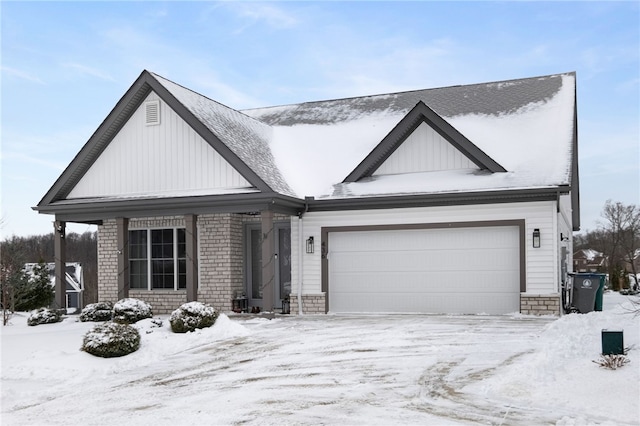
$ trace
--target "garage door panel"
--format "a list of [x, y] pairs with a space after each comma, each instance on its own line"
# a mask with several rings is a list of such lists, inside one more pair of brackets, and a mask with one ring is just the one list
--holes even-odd
[[498, 227], [339, 232], [329, 234], [329, 311], [334, 312], [422, 312], [445, 313], [503, 313], [519, 311], [520, 272], [519, 267], [519, 232], [516, 226], [498, 226]]
[[[501, 293], [479, 294], [473, 294], [471, 298], [467, 297], [454, 297], [449, 293], [439, 293], [415, 295], [408, 297], [405, 293], [383, 294], [389, 306], [394, 306], [394, 311], [379, 311], [381, 312], [420, 313], [476, 314], [480, 313], [495, 314], [501, 314], [519, 311], [519, 307], [513, 306], [511, 311], [505, 312], [502, 308], [496, 310], [496, 306], [508, 306], [511, 301], [511, 295]], [[336, 312], [366, 313], [371, 312], [371, 306], [379, 302], [380, 295], [374, 294], [349, 293], [342, 297], [335, 308]]]
[[456, 252], [435, 250], [427, 251], [412, 251], [404, 250], [395, 252], [383, 251], [360, 253], [350, 252], [336, 253], [332, 252], [330, 256], [331, 268], [338, 273], [344, 271], [395, 271], [399, 272], [429, 269], [429, 270], [460, 271], [460, 269], [485, 270], [503, 269], [518, 263], [519, 253], [512, 249], [498, 249], [481, 251], [462, 249]]
[[[513, 227], [488, 227], [483, 229], [475, 228], [441, 229], [417, 230], [382, 231], [362, 232], [343, 232], [332, 234], [332, 238], [341, 243], [339, 248], [332, 248], [332, 252], [339, 251], [373, 252], [378, 251], [415, 250], [432, 249], [446, 250], [450, 249], [456, 250], [462, 247], [481, 250], [494, 247], [498, 244], [503, 247], [518, 248], [518, 239], [516, 234], [514, 239]], [[380, 233], [385, 233], [384, 240], [384, 246], [380, 246]]]
[[364, 274], [347, 273], [332, 275], [334, 279], [342, 283], [338, 288], [332, 288], [332, 292], [338, 294], [346, 292], [370, 292], [374, 291], [384, 293], [402, 292], [407, 293], [426, 293], [443, 291], [450, 292], [468, 292], [472, 291], [481, 293], [502, 292], [519, 293], [519, 276], [518, 271], [487, 271], [477, 272], [470, 276], [453, 276], [449, 273], [439, 272], [416, 272], [408, 273], [399, 278], [395, 273], [383, 272]]

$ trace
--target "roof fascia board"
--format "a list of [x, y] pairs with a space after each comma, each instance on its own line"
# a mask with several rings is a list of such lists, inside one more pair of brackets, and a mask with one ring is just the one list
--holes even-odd
[[113, 137], [122, 127], [127, 122], [129, 117], [123, 118], [125, 114], [131, 115], [139, 106], [152, 89], [148, 84], [148, 72], [144, 70], [118, 102], [55, 182], [38, 204], [38, 206], [47, 205], [57, 200], [65, 197], [104, 150]]
[[469, 205], [542, 201], [557, 201], [558, 193], [568, 193], [571, 189], [567, 186], [559, 186], [561, 187], [475, 192], [439, 194], [430, 194], [408, 195], [335, 199], [308, 200], [309, 211], [365, 210], [370, 209], [377, 209], [423, 207], [429, 207], [453, 205]]
[[265, 210], [294, 215], [304, 209], [304, 201], [299, 199], [275, 193], [266, 194], [262, 193], [236, 194], [229, 195], [165, 198], [112, 200], [87, 202], [59, 203], [37, 208], [40, 213], [55, 214], [56, 219], [71, 222], [100, 222], [105, 219], [120, 217], [135, 217], [166, 216], [190, 214], [259, 212]]
[[153, 91], [166, 103], [192, 128], [214, 149], [242, 175], [245, 179], [262, 192], [272, 192], [272, 189], [245, 163], [203, 123], [164, 86], [149, 73], [149, 83]]
[[580, 197], [578, 150], [577, 99], [577, 79], [573, 72], [575, 84], [574, 87], [574, 115], [573, 119], [574, 123], [573, 129], [572, 152], [572, 166], [570, 182], [571, 186], [572, 221], [573, 231], [580, 231], [581, 223]]
[[419, 101], [371, 152], [342, 182], [355, 182], [363, 178], [371, 176], [384, 162], [410, 135], [422, 122], [426, 123], [480, 168], [488, 170], [494, 173], [506, 171], [503, 167], [491, 158], [422, 101]]

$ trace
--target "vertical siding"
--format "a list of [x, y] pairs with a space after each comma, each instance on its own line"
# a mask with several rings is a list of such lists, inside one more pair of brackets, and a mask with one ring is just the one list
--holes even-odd
[[559, 232], [569, 240], [560, 241], [559, 247], [567, 247], [567, 255], [568, 271], [573, 271], [573, 226], [572, 219], [571, 194], [560, 196], [560, 211], [558, 214], [558, 222]]
[[373, 175], [380, 175], [444, 170], [478, 168], [478, 167], [429, 126], [423, 122], [381, 166]]
[[[525, 219], [525, 236], [526, 278], [527, 294], [547, 294], [556, 292], [558, 283], [557, 262], [558, 251], [557, 240], [554, 230], [556, 226], [556, 202], [542, 202], [484, 205], [431, 207], [404, 209], [387, 209], [358, 211], [320, 212], [308, 213], [303, 216], [303, 241], [312, 235], [316, 241], [314, 254], [305, 253], [304, 247], [297, 249], [298, 233], [297, 218], [292, 219], [292, 269], [293, 289], [298, 285], [298, 258], [302, 256], [303, 272], [302, 294], [321, 294], [321, 228], [331, 226], [349, 226], [395, 224], [460, 222]], [[532, 234], [535, 227], [541, 230], [541, 248], [532, 248]]]
[[[160, 101], [160, 125], [145, 125], [144, 103], [131, 117], [72, 191], [67, 198], [74, 198], [165, 193], [179, 191], [215, 192], [216, 190], [234, 188], [246, 188], [252, 186], [241, 175], [164, 102]], [[151, 93], [146, 100], [160, 100], [156, 93]]]

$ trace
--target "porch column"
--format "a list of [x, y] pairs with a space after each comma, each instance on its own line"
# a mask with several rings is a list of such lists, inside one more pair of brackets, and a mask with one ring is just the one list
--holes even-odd
[[55, 308], [60, 309], [66, 309], [66, 238], [66, 222], [56, 220], [54, 223], [54, 256], [55, 278], [55, 298], [54, 300]]
[[118, 299], [127, 298], [129, 295], [130, 274], [129, 276], [129, 251], [128, 228], [129, 218], [116, 218], [117, 234], [117, 243], [118, 257], [117, 266], [118, 276], [117, 280], [118, 286]]
[[184, 219], [185, 221], [186, 265], [186, 280], [187, 302], [197, 301], [198, 283], [198, 273], [197, 228], [196, 224], [197, 220], [197, 215], [185, 215]]
[[263, 310], [267, 312], [273, 311], [274, 305], [275, 266], [274, 251], [274, 238], [273, 211], [265, 210], [261, 212], [262, 244], [261, 248], [262, 258], [262, 292]]

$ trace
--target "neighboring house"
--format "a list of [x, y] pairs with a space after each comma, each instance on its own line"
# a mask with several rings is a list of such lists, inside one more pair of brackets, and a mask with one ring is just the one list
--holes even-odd
[[[70, 309], [81, 310], [83, 307], [83, 300], [84, 282], [82, 266], [80, 263], [72, 262], [67, 262], [64, 270], [65, 284], [65, 290], [64, 294], [65, 298], [65, 308]], [[46, 264], [49, 274], [51, 284], [55, 289], [55, 282], [56, 278], [55, 269], [55, 263], [48, 263]], [[27, 263], [24, 267], [25, 272], [32, 277], [34, 269], [39, 263]]]
[[235, 298], [245, 294], [251, 307], [277, 311], [288, 296], [294, 313], [359, 312], [503, 313], [560, 313], [559, 287], [572, 260], [572, 231], [579, 230], [579, 196], [577, 150], [576, 82], [575, 73], [237, 111], [150, 72], [144, 70], [35, 208], [40, 213], [55, 214], [56, 258], [64, 259], [65, 222], [98, 224], [98, 300], [115, 300], [127, 296], [147, 300], [157, 312], [169, 312], [186, 301], [199, 300], [229, 311]]
[[640, 285], [640, 249], [636, 249], [632, 255], [626, 256], [624, 260], [623, 259], [625, 269], [628, 273], [629, 284], [632, 289], [637, 289]]
[[598, 272], [607, 273], [607, 257], [602, 253], [592, 249], [581, 249], [573, 253], [573, 270], [576, 272]]

